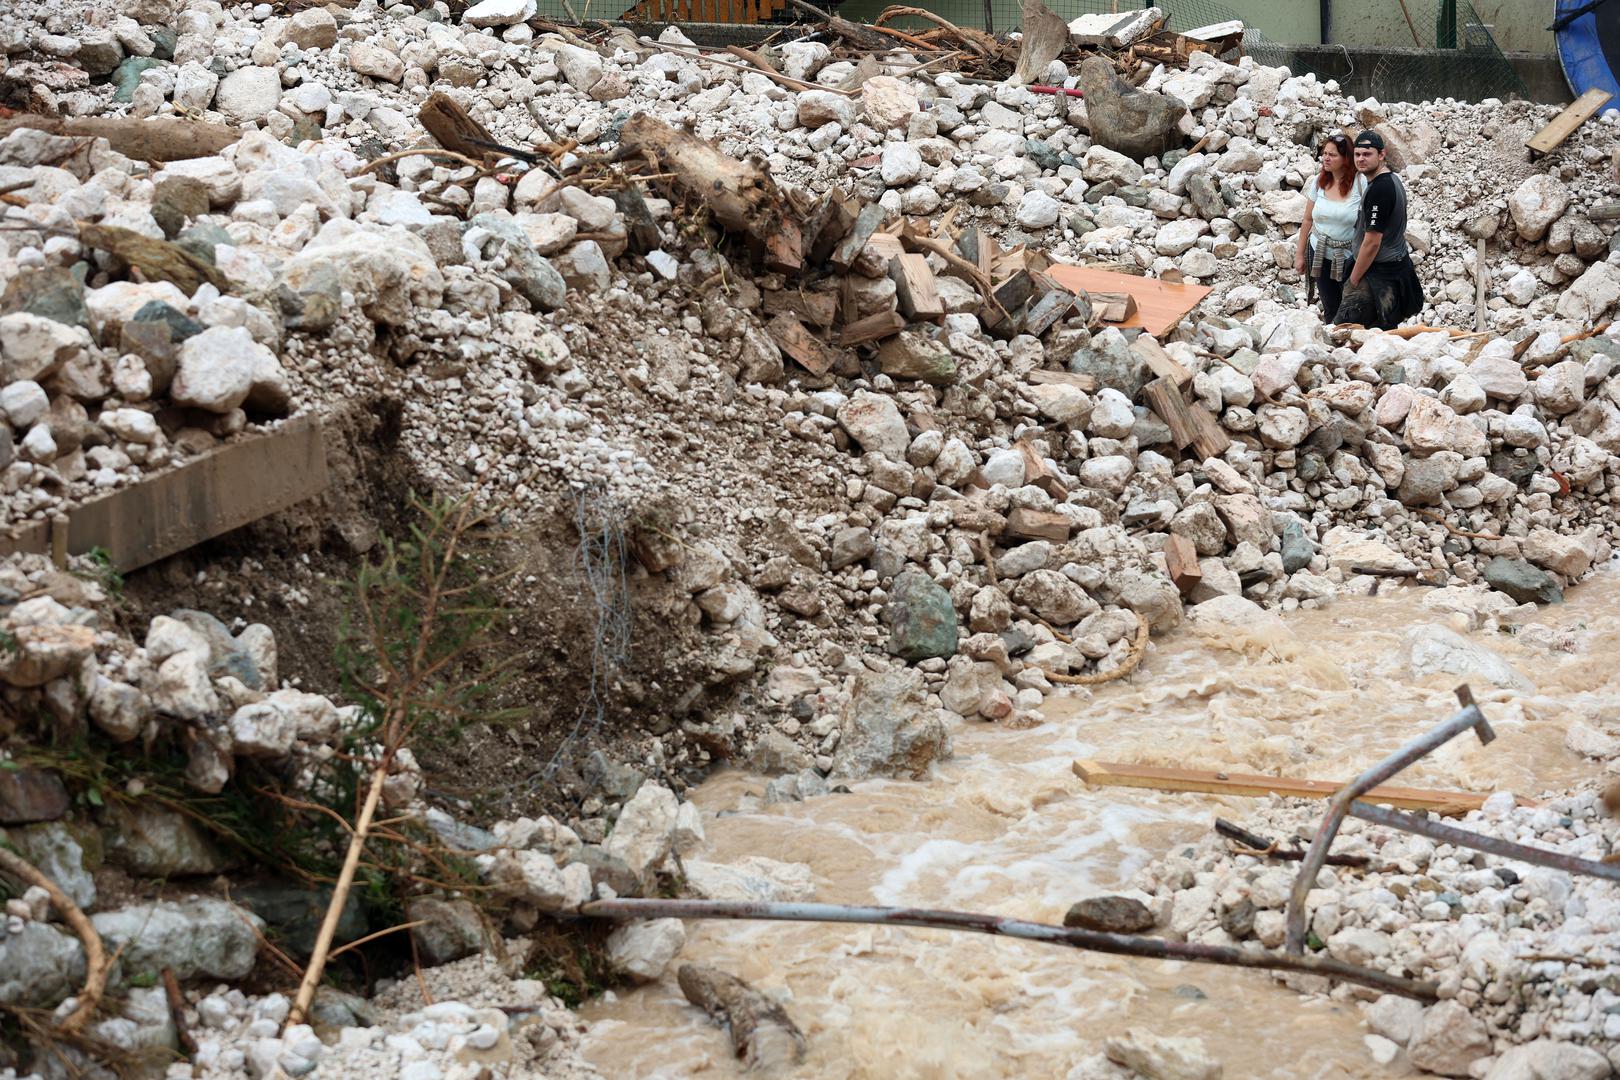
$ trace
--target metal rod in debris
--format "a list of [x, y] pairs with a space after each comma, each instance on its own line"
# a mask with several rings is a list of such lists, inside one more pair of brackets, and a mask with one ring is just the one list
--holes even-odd
[[620, 899], [587, 902], [577, 910], [583, 916], [622, 920], [666, 918], [823, 922], [947, 929], [1014, 938], [1109, 954], [1304, 973], [1337, 979], [1424, 1001], [1437, 999], [1433, 983], [1408, 979], [1322, 956], [1296, 956], [1264, 949], [1209, 945], [1049, 925], [986, 914], [909, 908], [790, 902], [745, 902], [675, 899]]
[[1350, 816], [1376, 824], [1422, 835], [1438, 841], [1477, 850], [1515, 860], [1565, 871], [1620, 882], [1620, 864], [1612, 864], [1509, 841], [1452, 826], [1417, 815], [1355, 801], [1349, 808]]
[[1456, 695], [1463, 709], [1428, 732], [1410, 741], [1357, 777], [1334, 794], [1296, 876], [1288, 905], [1285, 950], [1296, 957], [1303, 954], [1306, 935], [1306, 901], [1352, 802], [1373, 788], [1383, 783], [1464, 731], [1473, 729], [1481, 742], [1487, 744], [1495, 738], [1494, 732], [1474, 702], [1469, 688], [1465, 685], [1457, 688]]

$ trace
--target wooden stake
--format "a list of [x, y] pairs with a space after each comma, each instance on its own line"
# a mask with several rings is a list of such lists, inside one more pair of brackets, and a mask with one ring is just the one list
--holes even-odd
[[[1142, 787], [1165, 791], [1258, 797], [1276, 794], [1288, 798], [1317, 799], [1331, 798], [1343, 785], [1339, 782], [1177, 768], [1163, 768], [1130, 764], [1084, 760], [1073, 763], [1073, 773], [1089, 784], [1100, 786]], [[1375, 804], [1387, 804], [1405, 809], [1434, 811], [1444, 814], [1460, 814], [1482, 806], [1487, 795], [1480, 793], [1423, 789], [1381, 785], [1363, 795], [1363, 801]], [[1520, 797], [1520, 805], [1533, 806], [1538, 804]]]
[[1485, 331], [1486, 296], [1487, 282], [1486, 253], [1487, 243], [1485, 238], [1481, 237], [1477, 239], [1476, 258], [1476, 308], [1475, 329], [1478, 333]]

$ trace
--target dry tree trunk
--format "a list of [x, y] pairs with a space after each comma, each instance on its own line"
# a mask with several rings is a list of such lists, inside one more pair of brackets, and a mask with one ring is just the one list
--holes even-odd
[[757, 160], [738, 161], [693, 135], [678, 130], [646, 113], [635, 114], [624, 125], [620, 139], [621, 159], [649, 158], [661, 173], [672, 174], [668, 184], [677, 191], [704, 204], [721, 227], [763, 241], [779, 232], [784, 217], [785, 199], [767, 170]]
[[702, 1009], [715, 1023], [728, 1028], [735, 1054], [751, 1069], [797, 1063], [802, 1060], [806, 1047], [805, 1037], [780, 1005], [755, 990], [744, 981], [717, 969], [684, 963], [678, 970], [677, 980], [688, 1001]]
[[242, 138], [243, 132], [229, 126], [199, 121], [164, 118], [145, 119], [93, 117], [61, 118], [30, 114], [0, 120], [0, 138], [19, 128], [28, 128], [54, 135], [105, 138], [113, 150], [136, 160], [162, 162], [213, 156]]

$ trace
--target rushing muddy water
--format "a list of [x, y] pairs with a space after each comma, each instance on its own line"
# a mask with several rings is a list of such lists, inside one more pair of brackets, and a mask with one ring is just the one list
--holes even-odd
[[[1183, 627], [1155, 645], [1132, 680], [1046, 701], [1047, 724], [1021, 732], [970, 722], [954, 730], [955, 755], [926, 782], [863, 782], [851, 793], [761, 809], [764, 779], [739, 772], [719, 776], [695, 792], [710, 842], [700, 857], [723, 863], [756, 854], [812, 867], [820, 901], [911, 905], [979, 911], [1056, 923], [1077, 898], [1125, 886], [1138, 867], [1209, 829], [1216, 814], [1242, 821], [1253, 801], [1119, 788], [1088, 789], [1071, 771], [1077, 757], [1342, 779], [1454, 710], [1457, 675], [1412, 676], [1404, 644], [1410, 628], [1427, 623], [1461, 626], [1425, 604], [1426, 590], [1388, 587], [1382, 596], [1342, 597], [1331, 607], [1237, 628]], [[1300, 998], [1265, 973], [1090, 954], [1008, 940], [939, 931], [775, 923], [693, 922], [682, 959], [719, 967], [782, 999], [809, 1039], [809, 1058], [792, 1076], [827, 1078], [1063, 1077], [1110, 1035], [1138, 1025], [1161, 1035], [1198, 1036], [1225, 1065], [1226, 1078], [1404, 1077], [1409, 1070], [1372, 1064], [1355, 1005]], [[1468, 679], [1500, 737], [1489, 747], [1459, 739], [1401, 776], [1409, 784], [1534, 794], [1592, 781], [1598, 769], [1564, 748], [1564, 731], [1572, 720], [1612, 715], [1620, 694], [1620, 575], [1606, 572], [1514, 633], [1475, 631], [1468, 640], [1496, 650], [1534, 685], [1514, 692]], [[609, 1077], [740, 1077], [724, 1035], [684, 1002], [671, 971], [661, 982], [590, 1006], [587, 1054]]]

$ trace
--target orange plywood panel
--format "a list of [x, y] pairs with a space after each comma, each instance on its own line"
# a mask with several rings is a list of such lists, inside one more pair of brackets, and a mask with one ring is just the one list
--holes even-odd
[[1069, 291], [1129, 293], [1136, 302], [1138, 312], [1123, 323], [1115, 324], [1123, 328], [1141, 327], [1154, 336], [1161, 337], [1171, 330], [1212, 291], [1206, 286], [1167, 283], [1160, 280], [1082, 266], [1054, 263], [1046, 271], [1048, 276]]

